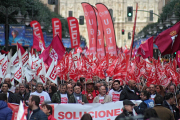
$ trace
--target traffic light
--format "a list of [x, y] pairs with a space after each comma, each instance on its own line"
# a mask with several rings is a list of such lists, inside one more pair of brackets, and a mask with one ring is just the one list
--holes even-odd
[[84, 25], [84, 16], [79, 16], [79, 23], [80, 25]]
[[122, 30], [122, 35], [124, 35], [124, 31], [125, 32], [123, 28]]
[[127, 17], [133, 17], [133, 7], [127, 7]]

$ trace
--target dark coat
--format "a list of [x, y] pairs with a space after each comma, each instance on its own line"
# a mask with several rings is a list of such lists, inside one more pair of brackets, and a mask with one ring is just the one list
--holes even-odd
[[19, 105], [21, 100], [25, 102], [26, 104], [27, 105], [28, 105], [27, 102], [29, 98], [30, 94], [31, 93], [25, 93], [24, 96], [24, 98], [20, 92], [16, 94], [15, 94], [17, 101], [16, 101]]
[[120, 118], [131, 117], [133, 116], [133, 113], [128, 112], [125, 110], [123, 110], [123, 113], [122, 113], [115, 118], [115, 120], [120, 120]]
[[[13, 93], [9, 91], [8, 90], [9, 95], [8, 100], [9, 103], [17, 103], [17, 100], [15, 95], [13, 94], [15, 93]], [[3, 92], [1, 91], [0, 91], [1, 94]]]
[[[57, 91], [57, 92], [53, 94], [51, 101], [53, 103], [61, 103], [61, 100], [60, 91]], [[69, 101], [71, 94], [70, 96], [67, 92], [68, 99]]]
[[[177, 105], [171, 105], [172, 107], [175, 120], [178, 120], [179, 118], [179, 109], [175, 106]], [[166, 100], [165, 102], [164, 100], [163, 105], [163, 106], [169, 109], [170, 111], [170, 108]]]
[[[76, 103], [76, 101], [74, 97], [74, 95], [71, 95], [68, 103]], [[89, 103], [85, 95], [82, 94], [82, 102], [87, 103]]]
[[6, 102], [1, 100], [0, 101], [0, 120], [11, 120], [12, 116], [12, 110], [8, 107]]
[[28, 108], [27, 120], [48, 120], [48, 118], [46, 114], [41, 110], [40, 109], [39, 107], [38, 109], [34, 110], [33, 111], [33, 112], [30, 118], [29, 119], [30, 114], [30, 110]]
[[136, 92], [131, 91], [129, 87], [127, 86], [129, 85], [126, 85], [120, 95], [120, 101], [127, 99], [130, 100], [140, 100], [140, 93], [137, 88], [134, 90]]

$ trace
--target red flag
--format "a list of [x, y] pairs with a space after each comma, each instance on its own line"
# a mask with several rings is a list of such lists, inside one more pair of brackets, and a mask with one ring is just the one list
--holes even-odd
[[114, 29], [113, 22], [110, 14], [108, 9], [105, 5], [101, 3], [97, 3], [96, 5], [98, 12], [99, 15], [101, 19], [101, 21], [103, 28], [106, 41], [106, 53], [117, 55], [116, 45], [116, 41]]
[[61, 40], [62, 38], [62, 28], [61, 21], [57, 18], [52, 18], [52, 23], [53, 33], [53, 37], [54, 37], [58, 34]]
[[180, 49], [178, 52], [177, 50], [176, 57], [177, 64], [180, 68]]
[[96, 15], [94, 9], [90, 4], [86, 3], [82, 2], [84, 3], [81, 3], [84, 11], [86, 22], [87, 28], [89, 39], [89, 45], [90, 53], [95, 54], [97, 50], [96, 45], [97, 47], [97, 20]]
[[69, 32], [71, 40], [71, 48], [79, 47], [80, 45], [80, 40], [79, 25], [77, 19], [73, 17], [68, 17], [67, 20], [69, 28]]
[[19, 51], [20, 48], [21, 54], [22, 56], [25, 52], [24, 48], [17, 42], [17, 47]]
[[179, 51], [180, 45], [180, 22], [177, 23], [172, 27], [164, 31], [157, 36], [154, 42], [158, 47], [158, 48], [161, 52], [162, 55], [169, 54], [171, 54], [177, 51], [178, 49]]
[[33, 44], [32, 48], [36, 49], [36, 51], [42, 51], [40, 50], [45, 49], [45, 45], [41, 39], [35, 35], [33, 35]]
[[152, 37], [148, 39], [148, 41], [147, 39], [145, 43], [141, 44], [139, 48], [138, 47], [138, 52], [137, 53], [141, 55], [144, 59], [150, 57], [148, 56], [153, 57], [153, 37]]
[[[44, 40], [43, 35], [40, 24], [38, 23], [40, 22], [33, 20], [35, 21], [31, 21], [30, 25], [31, 25], [32, 28], [33, 26], [33, 35], [35, 35], [41, 40], [44, 45], [45, 45], [45, 44]], [[45, 47], [44, 46], [44, 48], [45, 48]]]
[[55, 37], [54, 37], [51, 43], [43, 52], [39, 57], [44, 59], [43, 60], [46, 64], [50, 66], [51, 63], [53, 59], [58, 61], [61, 60], [65, 52], [65, 48], [64, 48], [63, 44], [58, 35]]

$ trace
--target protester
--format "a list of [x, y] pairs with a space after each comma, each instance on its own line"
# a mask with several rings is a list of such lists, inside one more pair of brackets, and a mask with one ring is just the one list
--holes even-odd
[[175, 120], [174, 117], [173, 113], [168, 109], [164, 107], [163, 106], [163, 97], [160, 95], [156, 95], [155, 99], [154, 97], [155, 107], [152, 109], [155, 109], [156, 113], [157, 113], [159, 118], [162, 120]]
[[173, 93], [166, 93], [165, 98], [164, 96], [165, 100], [163, 103], [163, 106], [169, 109], [174, 115], [175, 120], [178, 120], [180, 116], [179, 115], [179, 110], [174, 103], [175, 103], [175, 98]]
[[19, 93], [19, 85], [16, 85], [15, 90], [15, 94], [18, 93]]
[[77, 85], [75, 85], [74, 88], [74, 92], [72, 96], [70, 96], [69, 101], [69, 103], [79, 103], [83, 105], [85, 103], [89, 103], [85, 95], [81, 93], [81, 88]]
[[[158, 116], [156, 112], [153, 108], [149, 108], [145, 110], [144, 113], [144, 120], [150, 120], [150, 118], [154, 118], [158, 118]], [[155, 119], [155, 120], [156, 120], [157, 119]]]
[[50, 105], [44, 104], [40, 107], [42, 107], [42, 111], [47, 115], [48, 119], [49, 120], [56, 120], [52, 115], [52, 107]]
[[8, 90], [8, 84], [7, 83], [3, 83], [1, 87], [1, 89], [0, 93], [4, 93], [7, 94], [8, 102], [11, 103], [16, 103], [16, 96], [14, 95], [15, 94], [9, 91]]
[[4, 83], [7, 83], [8, 85], [8, 89], [9, 87], [8, 91], [11, 91], [13, 94], [15, 91], [16, 86], [15, 88], [11, 83], [11, 76], [12, 75], [8, 74], [5, 76]]
[[50, 84], [48, 91], [48, 93], [51, 99], [52, 99], [53, 94], [57, 92], [57, 88], [55, 86], [51, 85]]
[[45, 102], [51, 102], [51, 100], [49, 94], [47, 92], [43, 91], [43, 84], [40, 82], [38, 82], [36, 86], [36, 91], [30, 94], [30, 97], [32, 95], [36, 95], [40, 97], [40, 104], [45, 103], [43, 102], [47, 103]]
[[67, 84], [67, 93], [70, 95], [74, 94], [73, 93], [73, 86], [71, 84]]
[[52, 101], [51, 99], [52, 103], [60, 103], [67, 104], [71, 95], [68, 94], [66, 90], [67, 90], [67, 88], [66, 84], [60, 84], [59, 86], [59, 90], [55, 93], [54, 94], [52, 97]]
[[123, 112], [114, 119], [116, 120], [120, 120], [120, 118], [130, 117], [134, 116], [133, 113], [133, 109], [135, 104], [131, 101], [129, 100], [124, 100], [123, 103]]
[[106, 90], [105, 86], [100, 86], [99, 91], [99, 95], [94, 98], [93, 103], [99, 103], [104, 104], [105, 103], [112, 102], [112, 100], [111, 96], [107, 95], [106, 94]]
[[7, 102], [7, 94], [3, 93], [0, 93], [0, 120], [11, 120], [12, 116], [12, 110], [8, 107]]
[[150, 93], [146, 91], [142, 91], [140, 94], [141, 99], [142, 101], [139, 105], [138, 107], [137, 104], [134, 108], [137, 114], [144, 114], [144, 111], [148, 108], [153, 108], [154, 106], [154, 101], [148, 98], [150, 98]]
[[28, 102], [27, 104], [30, 94], [26, 92], [25, 84], [20, 83], [19, 86], [19, 93], [15, 94], [17, 101], [16, 101], [19, 105], [21, 100], [22, 101], [26, 103], [27, 106]]
[[153, 101], [155, 97], [157, 93], [156, 94], [156, 89], [154, 88], [156, 88], [154, 84], [151, 84], [149, 88], [150, 88], [150, 91], [151, 95], [150, 97]]
[[101, 88], [101, 83], [99, 82], [98, 81], [95, 85], [95, 90], [98, 90], [99, 91], [100, 86]]
[[87, 98], [89, 103], [92, 103], [94, 99], [99, 93], [98, 91], [94, 89], [94, 82], [90, 79], [89, 78], [85, 84], [86, 86], [86, 90], [84, 90], [83, 89], [82, 94], [85, 94]]
[[85, 113], [81, 118], [80, 120], [93, 120], [91, 115], [89, 113]]
[[39, 103], [40, 105], [40, 100], [39, 96], [33, 95], [32, 94], [29, 98], [29, 100], [28, 105], [29, 105], [28, 109], [27, 120], [48, 120], [48, 118], [46, 114], [41, 110], [40, 111]]
[[169, 88], [169, 92], [173, 93], [173, 94], [177, 93], [175, 91], [175, 86], [174, 85], [170, 85]]
[[129, 82], [128, 80], [128, 85], [126, 85], [120, 95], [120, 101], [127, 99], [130, 100], [140, 100], [140, 93], [136, 87], [136, 84], [134, 80], [130, 80]]
[[156, 93], [162, 96], [163, 98], [165, 95], [165, 93], [164, 88], [160, 85], [156, 85]]

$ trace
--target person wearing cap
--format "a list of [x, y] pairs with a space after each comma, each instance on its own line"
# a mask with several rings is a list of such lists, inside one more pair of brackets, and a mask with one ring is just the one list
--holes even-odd
[[93, 103], [94, 98], [98, 95], [99, 95], [99, 94], [98, 90], [95, 90], [94, 87], [94, 82], [90, 79], [88, 79], [85, 83], [86, 88], [85, 86], [86, 90], [84, 90], [83, 89], [82, 94], [85, 94], [87, 98], [89, 103]]
[[131, 101], [129, 100], [124, 100], [123, 103], [123, 112], [114, 119], [116, 120], [120, 120], [120, 118], [130, 117], [134, 116], [133, 113], [133, 109], [135, 104]]

